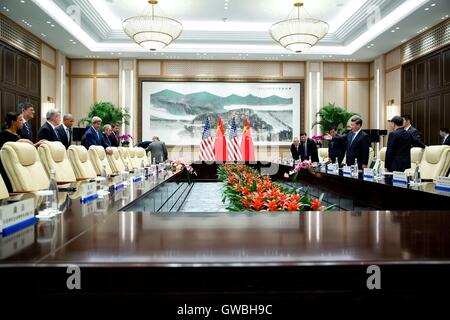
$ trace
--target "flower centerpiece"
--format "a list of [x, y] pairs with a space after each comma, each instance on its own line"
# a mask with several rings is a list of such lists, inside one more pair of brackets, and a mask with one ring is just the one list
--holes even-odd
[[124, 134], [120, 136], [119, 135], [120, 142], [121, 140], [121, 145], [124, 147], [129, 147], [131, 140], [133, 139], [131, 135], [129, 134]]
[[289, 171], [289, 173], [285, 173], [283, 177], [287, 178], [291, 177], [292, 181], [296, 181], [300, 172], [305, 169], [307, 169], [309, 170], [317, 166], [316, 165], [316, 164], [308, 160], [304, 160], [304, 161], [296, 165], [295, 166], [293, 170]]
[[229, 201], [228, 210], [233, 211], [297, 211], [301, 212], [310, 210], [314, 211], [329, 210], [334, 206], [326, 207], [321, 204], [321, 199], [316, 199], [311, 197], [305, 192], [298, 192], [294, 189], [289, 189], [273, 181], [267, 176], [262, 176], [257, 170], [245, 165], [228, 164], [218, 167], [218, 178], [223, 182], [224, 186], [223, 197], [222, 202]]
[[175, 160], [170, 163], [171, 170], [175, 173], [183, 171], [185, 171], [187, 178], [189, 184], [192, 183], [192, 176], [198, 174], [194, 171], [193, 167], [182, 159], [177, 159], [179, 160]]
[[315, 136], [313, 136], [312, 139], [316, 144], [317, 145], [320, 147], [321, 146], [324, 139], [323, 136], [317, 135]]

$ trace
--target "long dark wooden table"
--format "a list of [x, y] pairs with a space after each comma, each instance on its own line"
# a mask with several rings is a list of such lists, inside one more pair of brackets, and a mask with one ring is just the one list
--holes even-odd
[[[8, 287], [11, 295], [28, 295], [42, 300], [53, 299], [57, 300], [106, 298], [151, 301], [170, 301], [170, 309], [185, 299], [217, 303], [225, 298], [231, 301], [272, 301], [282, 304], [287, 301], [332, 299], [360, 299], [367, 301], [408, 297], [413, 300], [422, 299], [439, 299], [447, 296], [450, 278], [450, 206], [443, 208], [450, 198], [439, 193], [398, 188], [385, 183], [375, 183], [317, 173], [306, 173], [299, 179], [306, 184], [321, 184], [323, 188], [343, 186], [361, 191], [353, 196], [365, 196], [369, 202], [381, 207], [391, 203], [382, 199], [410, 198], [420, 204], [420, 199], [437, 203], [426, 203], [430, 210], [390, 210], [331, 212], [281, 213], [228, 213], [200, 212], [196, 213], [132, 212], [119, 210], [166, 183], [183, 183], [183, 176], [179, 174], [156, 182], [146, 181], [139, 187], [135, 184], [94, 203], [91, 210], [76, 197], [69, 195], [64, 199], [65, 207], [64, 213], [53, 221], [39, 221], [36, 225], [1, 239], [0, 274], [2, 285]], [[82, 271], [82, 291], [71, 291], [66, 288], [67, 265], [78, 265]], [[370, 290], [366, 286], [367, 267], [374, 264], [381, 268], [382, 291]], [[214, 181], [216, 165], [197, 163], [195, 167], [199, 181]], [[281, 178], [288, 167], [280, 165], [280, 171], [271, 176]], [[381, 190], [378, 196], [366, 196]], [[259, 169], [268, 165], [257, 163]], [[199, 206], [202, 198], [198, 195]]]

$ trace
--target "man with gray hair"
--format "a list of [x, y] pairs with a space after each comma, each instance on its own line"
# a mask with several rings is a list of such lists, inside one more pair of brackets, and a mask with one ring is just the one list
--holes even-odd
[[58, 132], [62, 142], [66, 149], [71, 145], [72, 139], [72, 128], [74, 121], [74, 117], [70, 114], [65, 114], [63, 117], [63, 121], [61, 125], [56, 128], [57, 132]]
[[82, 138], [81, 144], [87, 149], [92, 145], [102, 145], [102, 139], [100, 129], [102, 123], [102, 119], [100, 117], [94, 116], [91, 121], [91, 125], [87, 130]]
[[105, 149], [105, 152], [108, 154], [112, 154], [112, 150], [110, 149], [112, 146], [108, 136], [110, 136], [112, 131], [112, 127], [110, 124], [106, 124], [103, 128], [102, 139], [102, 145]]
[[56, 127], [60, 125], [61, 119], [61, 112], [55, 109], [51, 109], [47, 111], [46, 117], [47, 121], [46, 122], [39, 130], [37, 136], [39, 141], [40, 140], [45, 139], [45, 140], [50, 141], [61, 141], [59, 134], [56, 129]]

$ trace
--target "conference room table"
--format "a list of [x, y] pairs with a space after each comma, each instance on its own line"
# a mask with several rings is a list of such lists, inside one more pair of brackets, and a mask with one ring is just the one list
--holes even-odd
[[[217, 183], [215, 171], [218, 164], [194, 163], [197, 176], [193, 184], [189, 184], [182, 172], [147, 179], [111, 193], [103, 198], [83, 204], [78, 193], [59, 193], [61, 214], [50, 220], [40, 220], [33, 225], [0, 239], [0, 275], [2, 286], [7, 287], [11, 295], [24, 295], [40, 299], [87, 299], [95, 297], [120, 297], [132, 299], [152, 299], [198, 297], [211, 302], [217, 301], [230, 294], [234, 300], [258, 297], [275, 301], [289, 301], [300, 296], [315, 299], [334, 296], [338, 291], [341, 297], [368, 299], [377, 295], [367, 288], [368, 266], [375, 265], [381, 268], [384, 294], [393, 299], [406, 293], [411, 297], [434, 298], [445, 293], [450, 284], [450, 196], [436, 191], [430, 181], [418, 189], [397, 187], [387, 182], [372, 182], [313, 171], [302, 174], [296, 183], [284, 178], [284, 174], [293, 168], [282, 164], [272, 178], [298, 188], [310, 187], [311, 192], [334, 193], [324, 197], [324, 201], [332, 201], [336, 195], [348, 199], [361, 197], [363, 210], [319, 212], [202, 212], [202, 198], [208, 194], [193, 194], [192, 185], [203, 183]], [[67, 268], [74, 265], [82, 269], [82, 295], [66, 289]], [[154, 211], [128, 210], [149, 197], [157, 199]], [[198, 200], [198, 212], [182, 212], [182, 205], [188, 196]], [[399, 206], [396, 201], [389, 210], [391, 201], [397, 197], [402, 201], [411, 200], [414, 205], [424, 202], [424, 206], [414, 207], [404, 202]], [[258, 162], [255, 166], [262, 170], [272, 164]], [[22, 197], [35, 197], [30, 193]]]

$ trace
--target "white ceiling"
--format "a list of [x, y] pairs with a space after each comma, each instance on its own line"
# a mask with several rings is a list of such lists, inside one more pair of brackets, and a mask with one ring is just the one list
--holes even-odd
[[287, 17], [293, 10], [293, 0], [161, 0], [157, 8], [157, 14], [177, 19], [184, 25], [182, 36], [162, 51], [153, 53], [146, 51], [131, 41], [121, 29], [121, 23], [125, 18], [150, 12], [150, 7], [145, 0], [0, 0], [0, 11], [54, 47], [59, 49], [70, 57], [128, 57], [166, 59], [225, 59], [248, 60], [297, 60], [316, 59], [325, 60], [368, 61], [413, 37], [425, 27], [430, 27], [438, 23], [450, 13], [450, 0], [305, 0], [305, 7], [311, 16], [328, 22], [330, 26], [329, 34], [313, 48], [300, 54], [294, 54], [281, 47], [270, 38], [267, 30], [271, 24]]

